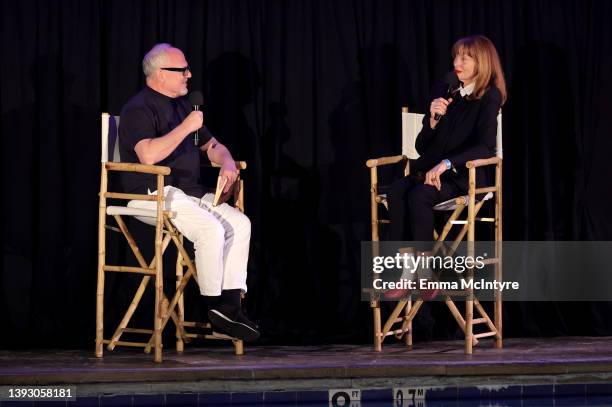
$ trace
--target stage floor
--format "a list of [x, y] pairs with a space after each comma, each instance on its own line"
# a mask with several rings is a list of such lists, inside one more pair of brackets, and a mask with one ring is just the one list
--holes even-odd
[[382, 352], [377, 353], [368, 345], [293, 346], [245, 346], [244, 356], [234, 356], [232, 347], [210, 347], [205, 343], [188, 344], [184, 353], [178, 354], [169, 343], [162, 364], [153, 363], [152, 356], [135, 349], [125, 348], [106, 353], [103, 359], [94, 358], [93, 350], [19, 351], [0, 351], [0, 385], [75, 385], [79, 396], [100, 397], [106, 394], [118, 395], [198, 393], [202, 395], [253, 394], [256, 400], [266, 400], [266, 394], [284, 394], [292, 400], [299, 400], [299, 392], [319, 392], [331, 389], [360, 389], [380, 392], [384, 389], [411, 388], [437, 389], [454, 397], [464, 392], [505, 391], [505, 396], [514, 394], [508, 390], [514, 388], [521, 396], [536, 390], [544, 396], [570, 390], [571, 395], [612, 394], [612, 338], [563, 337], [555, 338], [506, 339], [503, 349], [494, 349], [491, 341], [484, 340], [475, 348], [472, 357], [463, 354], [463, 341], [417, 342], [411, 351], [399, 343], [384, 344]]

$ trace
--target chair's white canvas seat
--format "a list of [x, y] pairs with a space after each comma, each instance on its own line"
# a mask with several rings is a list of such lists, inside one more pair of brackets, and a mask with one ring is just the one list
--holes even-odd
[[[106, 211], [108, 215], [112, 216], [117, 215], [121, 215], [141, 217], [149, 217], [154, 218], [158, 215], [156, 210], [133, 208], [122, 206], [108, 206]], [[176, 212], [168, 211], [164, 211], [170, 218], [174, 218]]]
[[121, 206], [108, 206], [106, 211], [108, 215], [112, 216], [117, 215], [138, 216], [143, 217], [151, 217], [155, 218], [157, 215], [157, 211], [153, 210], [134, 208], [127, 207]]

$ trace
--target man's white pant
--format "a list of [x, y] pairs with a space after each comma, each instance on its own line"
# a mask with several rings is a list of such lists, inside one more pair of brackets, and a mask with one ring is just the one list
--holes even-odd
[[[211, 296], [219, 296], [222, 290], [237, 289], [247, 290], [246, 281], [251, 227], [250, 220], [240, 211], [226, 203], [213, 207], [212, 203], [215, 196], [211, 193], [205, 194], [201, 199], [187, 195], [180, 189], [168, 185], [164, 188], [165, 204], [165, 210], [170, 210], [177, 213], [172, 222], [183, 235], [194, 244], [198, 286], [202, 295]], [[127, 205], [133, 208], [156, 209], [156, 202], [148, 201], [132, 200]], [[155, 225], [154, 218], [139, 218], [138, 219], [148, 224]]]

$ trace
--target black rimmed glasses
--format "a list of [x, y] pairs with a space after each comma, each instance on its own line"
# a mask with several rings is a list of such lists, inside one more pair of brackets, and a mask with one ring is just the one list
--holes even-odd
[[175, 72], [181, 72], [183, 76], [187, 76], [187, 72], [191, 72], [191, 70], [189, 66], [185, 66], [187, 67], [164, 67], [159, 69]]

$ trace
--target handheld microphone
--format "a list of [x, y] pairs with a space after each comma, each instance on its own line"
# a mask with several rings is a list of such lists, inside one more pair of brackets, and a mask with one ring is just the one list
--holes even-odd
[[[447, 99], [456, 92], [460, 85], [459, 80], [457, 75], [453, 70], [445, 75], [445, 82], [447, 85], [447, 90], [444, 98]], [[440, 114], [436, 113], [434, 117], [434, 121], [439, 121], [442, 117]]]
[[[190, 93], [188, 98], [190, 103], [193, 107], [193, 111], [198, 111], [200, 110], [200, 106], [203, 105], [203, 97], [201, 92], [199, 91], [194, 91]], [[197, 146], [199, 145], [199, 130], [196, 130], [194, 134], [194, 145]]]

